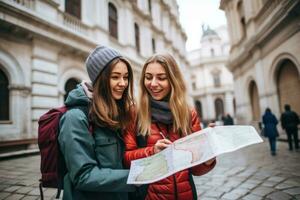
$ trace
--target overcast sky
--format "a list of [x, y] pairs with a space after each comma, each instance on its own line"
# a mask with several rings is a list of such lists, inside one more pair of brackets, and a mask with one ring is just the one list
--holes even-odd
[[208, 25], [212, 28], [215, 28], [222, 25], [226, 25], [226, 19], [225, 15], [223, 11], [219, 9], [220, 0], [177, 0], [179, 7], [180, 17], [180, 21], [188, 37], [186, 45], [188, 51], [194, 49], [199, 48], [200, 40], [202, 32], [202, 27], [200, 26], [204, 23]]

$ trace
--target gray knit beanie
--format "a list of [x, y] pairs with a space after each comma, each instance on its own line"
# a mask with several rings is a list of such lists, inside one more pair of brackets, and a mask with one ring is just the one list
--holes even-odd
[[86, 61], [86, 66], [88, 74], [91, 80], [93, 85], [94, 85], [96, 80], [106, 66], [108, 66], [110, 62], [116, 58], [122, 57], [120, 56], [122, 55], [115, 50], [111, 48], [103, 46], [98, 46], [91, 52]]

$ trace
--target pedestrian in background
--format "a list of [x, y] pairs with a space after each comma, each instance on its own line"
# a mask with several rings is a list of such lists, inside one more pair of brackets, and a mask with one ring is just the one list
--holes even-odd
[[280, 119], [282, 127], [286, 132], [288, 138], [289, 150], [293, 150], [293, 139], [294, 141], [294, 145], [296, 150], [300, 149], [299, 148], [298, 130], [299, 118], [296, 112], [292, 111], [290, 105], [286, 104], [284, 107], [285, 111], [282, 114]]
[[270, 146], [271, 154], [271, 155], [275, 156], [276, 154], [276, 138], [279, 136], [277, 128], [278, 121], [275, 115], [272, 113], [270, 108], [266, 108], [265, 112], [263, 116], [263, 120], [264, 130], [264, 136], [268, 138]]
[[[60, 123], [59, 143], [67, 168], [67, 172], [64, 178], [64, 187], [63, 200], [70, 200], [75, 199], [86, 200], [100, 199], [105, 200], [128, 200], [128, 192], [135, 190], [134, 186], [126, 184], [129, 172], [129, 170], [123, 168], [124, 143], [122, 137], [122, 131], [131, 121], [132, 116], [131, 112], [133, 101], [133, 75], [131, 66], [128, 61], [113, 49], [102, 46], [96, 48], [88, 57], [86, 63], [87, 71], [92, 83], [90, 90], [88, 89], [88, 85], [82, 84], [70, 92], [66, 100], [65, 105], [73, 107], [62, 116]], [[92, 132], [88, 129], [91, 124], [93, 125]], [[82, 110], [85, 109], [86, 113]]]
[[234, 125], [234, 123], [233, 118], [229, 115], [231, 114], [227, 113], [226, 116], [223, 117], [223, 125], [226, 125], [224, 126], [229, 125]]
[[[190, 109], [186, 101], [186, 86], [184, 83], [183, 77], [175, 60], [170, 54], [155, 54], [147, 60], [143, 67], [140, 82], [140, 91], [137, 127], [133, 127], [124, 134], [124, 139], [126, 147], [126, 151], [124, 161], [126, 166], [130, 168], [130, 162], [133, 160], [150, 156], [159, 152], [166, 148], [173, 142], [177, 140], [201, 129], [199, 119], [197, 113], [194, 109]], [[215, 158], [189, 169], [183, 170], [160, 181], [150, 184], [146, 191], [146, 200], [163, 199], [192, 200], [197, 199], [197, 195], [192, 175], [200, 176], [210, 171], [216, 164]], [[138, 148], [137, 141], [137, 133], [140, 133], [146, 140], [146, 148]]]

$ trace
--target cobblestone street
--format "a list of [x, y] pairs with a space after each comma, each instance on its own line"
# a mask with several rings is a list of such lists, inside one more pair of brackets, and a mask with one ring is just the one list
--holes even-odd
[[[282, 142], [278, 142], [278, 156], [270, 156], [268, 142], [263, 142], [265, 143], [249, 146], [238, 151], [220, 156], [216, 167], [213, 171], [204, 176], [198, 177], [194, 177], [200, 200], [225, 199], [246, 199], [250, 200], [269, 199], [281, 200], [296, 199], [300, 199], [300, 152], [293, 151], [289, 152], [287, 143]], [[35, 199], [39, 199], [38, 178], [39, 180], [39, 156], [32, 156], [0, 161], [0, 199], [12, 200], [23, 199], [28, 200]], [[45, 199], [54, 199], [56, 190], [50, 189], [44, 189]]]

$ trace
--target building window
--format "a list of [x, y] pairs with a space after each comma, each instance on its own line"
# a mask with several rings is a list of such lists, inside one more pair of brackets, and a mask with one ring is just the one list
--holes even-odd
[[152, 4], [151, 0], [148, 0], [148, 9], [151, 16], [152, 14]]
[[4, 72], [0, 69], [0, 111], [1, 109], [0, 116], [0, 121], [3, 120], [9, 120], [9, 88], [8, 90], [9, 83], [8, 79]]
[[135, 22], [134, 26], [135, 34], [135, 43], [137, 52], [140, 53], [140, 34], [139, 27]]
[[111, 3], [107, 4], [109, 5], [109, 32], [111, 36], [117, 39], [118, 39], [118, 16], [116, 7]]
[[197, 89], [196, 82], [194, 82], [196, 81], [192, 82], [192, 89], [195, 90]]
[[76, 88], [76, 85], [80, 83], [79, 82], [78, 80], [74, 78], [69, 78], [71, 79], [68, 79], [65, 85], [65, 91], [64, 100], [66, 100], [66, 98], [67, 98], [70, 91]]
[[200, 101], [198, 100], [195, 101], [195, 106], [197, 113], [200, 118], [201, 120], [203, 116], [202, 111], [202, 105]]
[[221, 86], [220, 73], [218, 72], [219, 73], [214, 73], [213, 75], [213, 79], [214, 87], [220, 87]]
[[214, 49], [210, 49], [211, 56], [214, 57], [215, 55], [215, 53]]
[[224, 115], [224, 108], [222, 99], [218, 98], [215, 100], [215, 108], [216, 116], [216, 120], [221, 120], [223, 115]]
[[239, 17], [241, 28], [242, 34], [241, 32], [242, 36], [243, 38], [243, 36], [246, 37], [246, 22], [245, 15], [244, 6], [242, 1], [241, 0], [238, 4], [237, 8], [238, 10]]
[[81, 19], [81, 0], [65, 0], [65, 12], [79, 19]]
[[269, 0], [261, 0], [262, 5], [267, 4], [265, 3]]
[[156, 39], [152, 38], [152, 52], [155, 53], [156, 51], [156, 45], [155, 40]]

